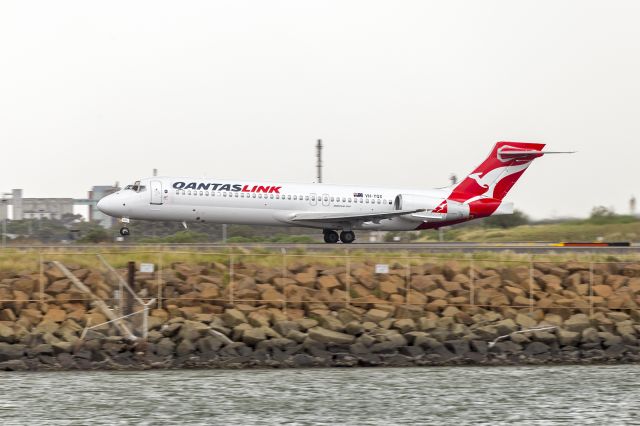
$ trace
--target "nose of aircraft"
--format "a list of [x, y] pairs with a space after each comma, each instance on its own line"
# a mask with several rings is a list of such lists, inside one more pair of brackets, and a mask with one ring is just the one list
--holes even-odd
[[112, 216], [117, 215], [116, 210], [117, 205], [117, 201], [114, 199], [113, 195], [109, 195], [99, 200], [96, 206], [101, 212]]

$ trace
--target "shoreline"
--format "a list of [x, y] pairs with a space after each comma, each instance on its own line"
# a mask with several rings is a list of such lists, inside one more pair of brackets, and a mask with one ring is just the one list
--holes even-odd
[[[640, 265], [632, 262], [593, 263], [573, 261], [533, 263], [529, 265], [493, 262], [480, 267], [451, 261], [390, 264], [387, 272], [376, 273], [376, 263], [364, 261], [343, 266], [307, 260], [282, 267], [248, 263], [176, 262], [158, 272], [134, 274], [128, 285], [122, 278], [126, 271], [46, 263], [40, 272], [0, 273], [0, 371], [134, 370], [196, 368], [286, 368], [543, 365], [640, 363]], [[152, 304], [146, 317], [143, 304]]]

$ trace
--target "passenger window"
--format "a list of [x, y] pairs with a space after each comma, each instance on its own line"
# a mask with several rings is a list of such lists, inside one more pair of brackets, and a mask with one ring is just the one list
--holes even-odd
[[369, 199], [366, 199], [366, 203], [369, 203]]
[[346, 198], [344, 196], [342, 199], [342, 202], [346, 202]]
[[332, 202], [334, 202], [334, 197], [331, 197], [330, 200]]
[[377, 201], [377, 204], [380, 204], [381, 202], [381, 201], [379, 198]]
[[256, 198], [256, 194], [254, 192], [252, 195], [252, 198]]
[[280, 199], [280, 195], [276, 195], [275, 199], [276, 197], [276, 199]]
[[180, 193], [180, 191], [178, 190], [176, 190], [176, 195], [179, 195]]
[[293, 200], [297, 200], [297, 195], [294, 195], [293, 198]]
[[223, 196], [226, 197], [227, 195], [227, 193], [225, 192], [223, 192]]
[[311, 201], [315, 201], [316, 200], [315, 196], [311, 196]]
[[308, 201], [309, 200], [309, 196], [305, 196], [305, 201]]
[[203, 195], [203, 191], [200, 191], [199, 194], [201, 197]]
[[189, 190], [187, 193], [187, 195], [191, 195], [191, 191]]
[[350, 203], [352, 202], [352, 198], [349, 197], [348, 200], [349, 204]]
[[289, 200], [291, 200], [291, 195], [288, 195], [287, 198]]
[[269, 198], [273, 199], [274, 197], [274, 196], [272, 193]]

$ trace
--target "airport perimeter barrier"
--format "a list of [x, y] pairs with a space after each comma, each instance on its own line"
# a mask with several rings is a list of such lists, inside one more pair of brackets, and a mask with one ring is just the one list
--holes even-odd
[[[51, 262], [57, 260], [65, 266], [120, 317], [128, 317], [140, 335], [146, 335], [148, 309], [161, 308], [185, 316], [200, 312], [222, 314], [225, 308], [242, 305], [254, 308], [271, 307], [312, 317], [317, 310], [347, 307], [388, 309], [397, 317], [419, 318], [430, 312], [440, 314], [449, 309], [463, 310], [468, 307], [555, 312], [582, 312], [592, 315], [599, 310], [636, 310], [640, 301], [640, 261], [636, 258], [602, 258], [592, 254], [554, 257], [549, 255], [429, 254], [358, 252], [339, 254], [288, 252], [284, 249], [278, 252], [246, 251], [239, 250], [227, 251], [57, 251], [37, 250], [0, 254], [0, 312], [6, 307], [69, 303], [82, 304], [88, 312], [96, 300], [76, 290], [64, 277], [57, 274]], [[29, 295], [21, 290], [29, 278], [36, 282]], [[126, 265], [135, 261], [135, 276], [130, 281]], [[97, 326], [89, 321], [84, 321], [84, 327]]]

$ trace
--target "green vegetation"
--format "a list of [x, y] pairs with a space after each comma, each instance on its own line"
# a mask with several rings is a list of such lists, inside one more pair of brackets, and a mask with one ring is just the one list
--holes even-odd
[[[472, 222], [447, 229], [444, 235], [446, 241], [493, 242], [584, 242], [605, 241], [609, 242], [620, 241], [637, 241], [640, 236], [640, 219], [627, 215], [618, 215], [603, 207], [599, 206], [594, 208], [590, 217], [582, 220], [572, 219], [553, 222], [545, 221], [534, 223], [529, 223], [525, 215], [520, 212], [511, 216], [499, 216], [488, 218], [476, 223]], [[434, 232], [424, 232], [419, 241], [437, 240], [437, 233]], [[512, 218], [502, 222], [501, 217]], [[512, 226], [522, 221], [526, 223]]]

